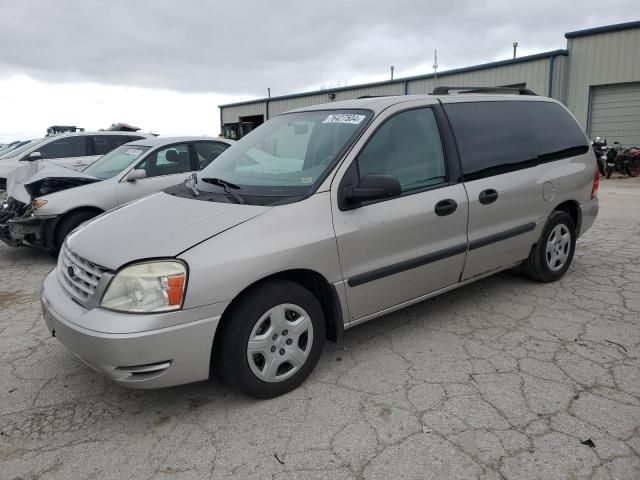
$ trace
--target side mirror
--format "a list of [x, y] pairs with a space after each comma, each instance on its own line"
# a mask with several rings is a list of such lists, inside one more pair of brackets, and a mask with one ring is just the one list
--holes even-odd
[[133, 182], [142, 179], [146, 178], [146, 171], [142, 169], [134, 169], [129, 172], [125, 178], [126, 182]]
[[365, 175], [360, 181], [360, 185], [345, 187], [343, 194], [346, 201], [352, 203], [359, 203], [365, 201], [377, 200], [399, 196], [401, 193], [401, 186], [397, 178], [387, 175]]
[[34, 161], [41, 160], [43, 159], [42, 154], [38, 151], [34, 151], [29, 154], [22, 159], [22, 161]]

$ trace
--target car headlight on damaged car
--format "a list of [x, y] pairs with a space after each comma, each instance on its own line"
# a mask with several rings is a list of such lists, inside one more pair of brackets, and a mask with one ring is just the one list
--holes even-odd
[[180, 261], [153, 261], [134, 264], [119, 271], [109, 284], [100, 304], [102, 308], [123, 312], [140, 313], [167, 312], [180, 309], [184, 298], [187, 276], [187, 267]]

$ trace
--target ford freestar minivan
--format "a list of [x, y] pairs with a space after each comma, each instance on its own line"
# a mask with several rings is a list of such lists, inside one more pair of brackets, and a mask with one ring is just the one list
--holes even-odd
[[567, 109], [552, 99], [522, 94], [445, 93], [440, 95], [369, 98], [314, 106], [276, 116], [240, 140], [191, 180], [97, 217], [66, 238], [56, 269], [45, 278], [42, 295], [44, 318], [49, 331], [82, 360], [120, 385], [141, 388], [163, 387], [207, 379], [215, 369], [238, 390], [255, 397], [272, 397], [291, 390], [303, 382], [317, 364], [325, 339], [337, 340], [344, 329], [517, 265], [538, 282], [557, 281], [570, 267], [577, 238], [592, 225], [598, 212], [596, 160], [584, 133]]

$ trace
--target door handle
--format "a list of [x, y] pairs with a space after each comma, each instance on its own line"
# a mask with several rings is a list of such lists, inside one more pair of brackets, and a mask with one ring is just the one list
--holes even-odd
[[454, 213], [457, 208], [457, 203], [452, 199], [446, 199], [438, 202], [435, 206], [434, 210], [437, 216], [444, 216]]
[[490, 204], [496, 201], [499, 195], [497, 191], [494, 189], [487, 189], [482, 191], [479, 195], [479, 200], [481, 204], [486, 205]]

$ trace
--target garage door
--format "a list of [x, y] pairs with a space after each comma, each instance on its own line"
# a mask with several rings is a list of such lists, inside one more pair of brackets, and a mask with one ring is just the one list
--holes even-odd
[[616, 141], [627, 146], [640, 146], [640, 82], [593, 87], [592, 91], [590, 129], [590, 139], [598, 136], [607, 138], [609, 145]]

